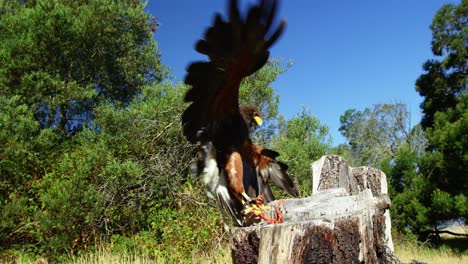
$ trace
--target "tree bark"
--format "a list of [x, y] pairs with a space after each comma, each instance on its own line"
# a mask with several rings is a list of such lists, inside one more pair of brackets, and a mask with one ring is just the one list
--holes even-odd
[[[313, 176], [313, 195], [300, 199], [286, 199], [286, 204], [282, 205], [283, 223], [270, 225], [262, 223], [252, 226], [232, 230], [232, 255], [234, 263], [401, 263], [394, 254], [390, 230], [390, 216], [388, 210], [390, 206], [390, 200], [387, 195], [386, 175], [378, 169], [365, 167], [353, 168], [348, 166], [340, 156], [325, 156], [312, 164]], [[279, 201], [273, 201], [267, 213], [271, 217], [275, 216], [274, 204]]]

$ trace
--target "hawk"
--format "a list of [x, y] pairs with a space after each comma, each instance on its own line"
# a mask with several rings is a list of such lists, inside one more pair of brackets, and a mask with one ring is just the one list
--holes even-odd
[[223, 212], [228, 212], [236, 226], [245, 226], [251, 223], [246, 214], [253, 211], [259, 216], [263, 208], [262, 203], [274, 200], [273, 194], [266, 182], [271, 179], [277, 186], [293, 196], [297, 196], [297, 191], [287, 173], [287, 165], [276, 160], [278, 153], [254, 144], [249, 135], [251, 128], [262, 125], [262, 115], [255, 106], [249, 105], [239, 106], [239, 90], [241, 81], [261, 68], [269, 59], [269, 50], [284, 30], [285, 22], [281, 21], [277, 27], [273, 27], [277, 4], [277, 0], [262, 0], [249, 8], [245, 16], [240, 15], [237, 0], [230, 0], [228, 20], [224, 20], [220, 14], [216, 14], [213, 25], [207, 29], [203, 39], [199, 40], [195, 46], [196, 51], [207, 56], [209, 61], [197, 61], [189, 64], [184, 82], [191, 87], [186, 93], [184, 101], [190, 103], [182, 115], [183, 133], [190, 143], [201, 143], [201, 158], [196, 165], [196, 170], [201, 174], [211, 194], [216, 198]]

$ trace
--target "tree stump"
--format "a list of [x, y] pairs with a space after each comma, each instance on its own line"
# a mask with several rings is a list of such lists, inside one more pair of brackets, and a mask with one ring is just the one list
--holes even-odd
[[[312, 164], [313, 178], [313, 193], [310, 197], [299, 199], [286, 199], [286, 203], [282, 209], [284, 220], [283, 224], [258, 224], [254, 226], [233, 229], [231, 238], [232, 242], [232, 257], [234, 263], [389, 263], [401, 263], [393, 253], [393, 244], [390, 231], [390, 217], [389, 213], [390, 201], [387, 195], [387, 186], [385, 173], [374, 168], [364, 167], [355, 168], [349, 167], [344, 159], [338, 156], [325, 156]], [[279, 201], [275, 201], [269, 204], [271, 208], [268, 212], [270, 218], [274, 216], [274, 204]]]

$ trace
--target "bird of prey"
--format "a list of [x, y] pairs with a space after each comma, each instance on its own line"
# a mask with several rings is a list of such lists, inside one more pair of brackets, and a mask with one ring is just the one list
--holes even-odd
[[188, 66], [185, 82], [190, 87], [185, 96], [185, 102], [190, 103], [182, 115], [183, 133], [190, 142], [201, 144], [201, 158], [195, 166], [208, 186], [209, 192], [217, 199], [222, 211], [228, 213], [236, 226], [245, 226], [251, 223], [246, 217], [246, 212], [262, 210], [262, 203], [274, 200], [273, 194], [266, 182], [270, 180], [292, 196], [297, 196], [297, 192], [292, 181], [287, 174], [287, 165], [276, 160], [278, 153], [253, 144], [249, 135], [250, 129], [262, 124], [261, 114], [255, 106], [249, 105], [239, 106], [239, 88], [242, 80], [260, 69], [269, 59], [269, 48], [280, 36], [286, 24], [282, 20], [277, 27], [273, 26], [277, 4], [277, 0], [262, 0], [249, 8], [246, 15], [241, 14], [236, 0], [229, 0], [228, 17], [225, 21], [220, 14], [216, 14], [212, 26], [207, 29], [203, 39], [197, 42], [195, 48], [199, 53], [207, 55], [210, 60], [193, 62]]

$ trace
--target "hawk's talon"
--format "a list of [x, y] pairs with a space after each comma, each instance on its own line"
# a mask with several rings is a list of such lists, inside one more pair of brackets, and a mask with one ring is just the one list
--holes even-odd
[[244, 208], [243, 212], [246, 216], [247, 217], [253, 217], [257, 219], [263, 220], [269, 224], [281, 223], [283, 222], [283, 218], [282, 213], [280, 209], [280, 205], [286, 205], [286, 201], [282, 200], [275, 204], [275, 208], [276, 218], [270, 218], [266, 216], [265, 211], [270, 209], [270, 206], [263, 204], [264, 200], [263, 195], [259, 195], [256, 199], [252, 199], [250, 203], [248, 204], [244, 204], [245, 208]]

